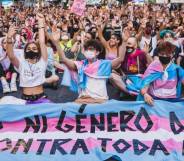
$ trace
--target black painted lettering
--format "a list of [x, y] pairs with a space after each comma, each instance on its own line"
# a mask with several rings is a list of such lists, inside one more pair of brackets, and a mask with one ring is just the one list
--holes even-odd
[[[152, 128], [153, 124], [153, 123], [146, 110], [144, 109], [146, 108], [141, 108], [134, 122], [134, 123], [138, 130], [139, 130], [144, 133], [146, 133]], [[144, 117], [147, 122], [147, 127], [145, 127], [145, 128], [141, 126], [140, 121], [143, 116], [144, 116]]]
[[[150, 148], [138, 140], [137, 139], [133, 139], [133, 140], [134, 154], [139, 155], [140, 155], [145, 152], [145, 151], [149, 149]], [[141, 148], [140, 149], [140, 147], [141, 147]]]
[[40, 120], [38, 115], [36, 115], [35, 117], [34, 115], [35, 122], [31, 119], [27, 117], [28, 118], [25, 118], [26, 123], [26, 127], [23, 132], [26, 133], [24, 132], [28, 132], [31, 127], [32, 127], [34, 131], [32, 132], [37, 133], [38, 133], [40, 129], [41, 125], [40, 124]]
[[62, 145], [72, 140], [73, 139], [55, 139], [52, 146], [50, 153], [52, 155], [54, 155], [55, 154], [57, 150], [62, 154], [64, 155], [68, 153], [60, 146]]
[[41, 142], [39, 146], [36, 154], [39, 155], [41, 155], [47, 142], [52, 141], [51, 139], [38, 139], [37, 141]]
[[110, 132], [114, 132], [119, 130], [115, 129], [116, 128], [116, 124], [111, 123], [113, 122], [112, 119], [113, 121], [113, 117], [118, 117], [118, 113], [107, 113], [107, 119], [108, 127], [107, 131]]
[[3, 125], [1, 121], [0, 123], [0, 129], [4, 128], [3, 127]]
[[73, 147], [71, 151], [71, 154], [76, 154], [76, 153], [78, 149], [82, 149], [83, 153], [85, 154], [89, 154], [89, 152], [84, 140], [82, 139], [77, 139], [76, 142]]
[[[179, 134], [184, 131], [184, 125], [182, 125], [182, 124], [179, 120], [174, 112], [170, 112], [170, 125], [171, 129], [174, 134]], [[177, 130], [175, 125], [175, 123], [179, 128]]]
[[169, 155], [169, 153], [165, 147], [160, 140], [154, 140], [154, 141], [149, 154], [154, 156], [157, 150], [162, 151], [165, 155]]
[[81, 125], [81, 121], [82, 119], [86, 119], [88, 117], [85, 115], [76, 115], [76, 132], [79, 133], [84, 133], [88, 131], [84, 130], [82, 132], [82, 129], [86, 129], [84, 128], [86, 127]]
[[112, 139], [106, 138], [99, 138], [96, 140], [101, 140], [102, 141], [101, 144], [102, 151], [106, 152], [106, 148], [107, 144], [108, 141], [112, 141]]
[[[112, 145], [117, 152], [119, 153], [123, 153], [131, 147], [131, 145], [123, 139], [120, 139], [117, 141]], [[123, 148], [120, 148], [121, 144], [123, 145]]]
[[70, 131], [74, 128], [74, 126], [66, 124], [64, 125], [65, 129], [62, 128], [62, 124], [63, 124], [66, 113], [66, 111], [62, 111], [60, 115], [60, 117], [57, 125], [56, 128], [57, 129], [66, 133]]
[[104, 131], [105, 129], [105, 122], [104, 124], [105, 120], [104, 115], [103, 113], [100, 113], [100, 118], [99, 122], [98, 120], [93, 113], [91, 116], [91, 127], [90, 131], [91, 133], [95, 133], [95, 127], [97, 127], [100, 131]]
[[131, 131], [137, 131], [127, 125], [130, 120], [134, 117], [135, 113], [134, 111], [120, 111], [120, 125], [121, 131], [125, 131], [127, 129]]
[[10, 139], [6, 138], [2, 140], [0, 140], [0, 144], [4, 142], [7, 142], [5, 143], [6, 145], [7, 146], [1, 149], [0, 150], [0, 151], [4, 151], [9, 150], [12, 148], [12, 141]]
[[13, 148], [11, 152], [12, 154], [16, 154], [20, 146], [23, 146], [24, 150], [23, 151], [26, 155], [28, 153], [33, 141], [33, 139], [29, 139], [26, 143], [26, 141], [22, 139], [19, 139], [16, 144], [14, 148]]

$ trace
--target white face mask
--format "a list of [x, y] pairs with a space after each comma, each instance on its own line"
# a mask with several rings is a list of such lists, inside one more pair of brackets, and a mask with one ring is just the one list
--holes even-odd
[[95, 58], [95, 52], [93, 51], [87, 50], [89, 51], [85, 51], [84, 54], [86, 58], [87, 59], [91, 59]]

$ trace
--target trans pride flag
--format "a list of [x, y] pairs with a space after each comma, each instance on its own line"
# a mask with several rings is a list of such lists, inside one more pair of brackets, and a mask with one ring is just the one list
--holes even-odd
[[155, 101], [154, 107], [150, 107], [142, 102], [123, 102], [112, 100], [102, 104], [88, 104], [85, 108], [83, 113], [80, 112], [81, 105], [75, 103], [55, 104], [23, 105], [0, 105], [0, 160], [5, 161], [91, 161], [103, 161], [112, 156], [116, 156], [119, 160], [124, 161], [184, 161], [184, 102], [172, 103], [164, 101]]
[[83, 60], [85, 61], [76, 61], [75, 63], [77, 68], [77, 72], [73, 71], [70, 71], [65, 65], [65, 70], [62, 82], [62, 85], [69, 86], [71, 90], [76, 92], [80, 89], [86, 89], [87, 77], [99, 78], [97, 79], [105, 78], [109, 78], [109, 77], [111, 74], [112, 67], [111, 65], [111, 61], [109, 60], [98, 60], [95, 62], [91, 64], [88, 63], [88, 60]]
[[[158, 60], [156, 60], [150, 64], [144, 74], [145, 75], [132, 75], [128, 76], [129, 81], [126, 86], [129, 92], [132, 93], [139, 94], [141, 89], [147, 86], [152, 84], [154, 81], [158, 81], [158, 86], [162, 81], [166, 82], [165, 84], [175, 83], [174, 80], [177, 80], [177, 86], [175, 98], [180, 98], [181, 96], [181, 84], [184, 79], [184, 70], [179, 66], [173, 63], [169, 64], [165, 70], [164, 72], [162, 65]], [[142, 100], [143, 99], [140, 94], [138, 97], [138, 100]], [[161, 89], [165, 89], [164, 85]]]

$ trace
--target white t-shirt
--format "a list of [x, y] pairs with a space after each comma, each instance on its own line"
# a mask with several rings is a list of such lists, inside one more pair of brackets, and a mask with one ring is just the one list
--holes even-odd
[[[142, 36], [140, 43], [140, 49], [143, 50], [144, 48], [145, 42], [149, 45], [151, 41], [151, 38], [147, 39], [146, 37]], [[150, 55], [153, 56], [153, 53], [157, 45], [157, 36], [153, 36], [155, 37], [152, 37], [152, 51], [151, 49]]]
[[98, 77], [98, 79], [87, 76], [87, 81], [86, 88], [83, 90], [79, 91], [79, 97], [84, 96], [89, 96], [96, 99], [103, 99], [107, 100], [108, 98], [106, 84], [106, 79], [101, 79], [103, 78], [99, 79]]
[[[8, 57], [7, 57], [0, 62], [3, 67], [4, 70], [7, 70], [10, 66], [10, 61]], [[0, 45], [0, 58], [7, 56], [6, 55], [6, 53]]]
[[33, 64], [29, 63], [28, 61], [23, 58], [22, 58], [20, 59], [19, 60], [19, 69], [18, 69], [20, 76], [20, 87], [33, 87], [41, 85], [45, 82], [45, 75], [47, 64], [48, 63], [41, 58], [37, 63]]

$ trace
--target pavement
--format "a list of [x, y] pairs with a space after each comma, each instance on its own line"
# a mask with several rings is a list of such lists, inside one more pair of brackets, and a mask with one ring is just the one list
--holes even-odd
[[[52, 102], [56, 103], [60, 103], [73, 102], [78, 96], [78, 94], [71, 91], [70, 90], [68, 87], [62, 86], [60, 85], [58, 89], [45, 88], [45, 92], [48, 97]], [[119, 95], [120, 95], [118, 90], [113, 87], [110, 83], [107, 83], [107, 92], [108, 90], [109, 99], [114, 99], [118, 100], [120, 99]], [[18, 98], [21, 98], [22, 91], [20, 87], [17, 92], [5, 94], [4, 95], [1, 91], [0, 94], [0, 98], [4, 96], [14, 96]]]

